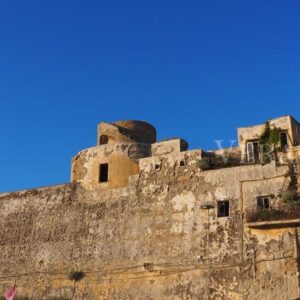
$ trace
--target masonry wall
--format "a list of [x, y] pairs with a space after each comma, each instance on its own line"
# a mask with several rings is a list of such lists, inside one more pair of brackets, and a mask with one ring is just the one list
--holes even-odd
[[[100, 191], [88, 191], [79, 183], [0, 195], [0, 292], [17, 280], [19, 295], [27, 295], [35, 299], [50, 299], [51, 295], [75, 299], [292, 299], [298, 298], [298, 228], [289, 227], [266, 230], [251, 229], [245, 223], [243, 211], [255, 201], [256, 193], [278, 194], [289, 171], [287, 166], [277, 167], [271, 164], [263, 166], [259, 165], [245, 166], [202, 172], [197, 164], [199, 153], [195, 151], [172, 155], [140, 159], [138, 174], [131, 177], [126, 187]], [[230, 217], [217, 218], [217, 200], [230, 200]], [[86, 277], [74, 285], [67, 277], [71, 270], [85, 271]], [[208, 203], [215, 207], [209, 209], [201, 208]], [[185, 165], [179, 164], [184, 159]]]
[[293, 118], [291, 118], [291, 124], [293, 136], [294, 142], [294, 146], [300, 145], [300, 124]]
[[[294, 119], [290, 116], [286, 116], [270, 120], [269, 123], [271, 127], [274, 126], [283, 130], [286, 130], [288, 134], [288, 143], [290, 148], [294, 146], [298, 143], [300, 136], [300, 128]], [[260, 136], [265, 132], [266, 124], [260, 124], [262, 125], [257, 125], [250, 127], [238, 128], [238, 140], [240, 149], [243, 157], [246, 158], [246, 151], [247, 153], [246, 145], [248, 141], [258, 140]]]
[[[108, 144], [90, 148], [79, 152], [72, 160], [72, 172], [71, 181], [74, 182], [81, 183], [84, 188], [89, 191], [111, 189], [116, 188], [128, 186], [128, 178], [132, 175], [139, 174], [138, 159], [142, 157], [149, 156], [151, 153], [151, 144], [133, 143], [118, 143], [116, 144]], [[100, 172], [99, 167], [102, 163], [107, 163], [109, 167], [108, 172], [108, 178], [107, 182], [99, 182], [99, 176]]]

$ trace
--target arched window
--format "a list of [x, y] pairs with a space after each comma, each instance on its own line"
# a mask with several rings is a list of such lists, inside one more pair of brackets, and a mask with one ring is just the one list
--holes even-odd
[[99, 144], [101, 145], [109, 143], [108, 142], [108, 137], [105, 135], [101, 135], [100, 137]]

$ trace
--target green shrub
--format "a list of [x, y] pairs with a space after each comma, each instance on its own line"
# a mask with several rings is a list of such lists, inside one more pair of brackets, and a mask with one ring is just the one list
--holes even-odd
[[265, 129], [263, 133], [260, 137], [259, 139], [259, 143], [264, 146], [267, 147], [266, 151], [269, 151], [270, 146], [276, 148], [279, 146], [280, 139], [280, 135], [281, 129], [274, 126], [271, 129], [269, 122], [266, 122], [265, 125]]
[[268, 210], [261, 210], [258, 215], [258, 221], [266, 221], [279, 220], [284, 218], [284, 211], [272, 209]]
[[269, 216], [273, 219], [282, 219], [284, 217], [284, 213], [286, 212], [279, 210], [272, 209], [270, 210], [269, 211]]
[[210, 169], [211, 165], [210, 160], [210, 158], [205, 157], [203, 158], [202, 159], [198, 161], [198, 167], [202, 169], [202, 170], [206, 170]]
[[225, 158], [222, 156], [214, 156], [212, 157], [204, 157], [200, 160], [198, 162], [198, 167], [202, 169], [203, 170], [217, 169], [222, 168], [237, 166], [241, 164], [241, 162], [240, 157], [237, 157], [229, 156]]
[[299, 196], [296, 189], [294, 188], [290, 188], [286, 190], [280, 195], [280, 196], [283, 201], [288, 204], [294, 205], [296, 204], [300, 204], [299, 197]]

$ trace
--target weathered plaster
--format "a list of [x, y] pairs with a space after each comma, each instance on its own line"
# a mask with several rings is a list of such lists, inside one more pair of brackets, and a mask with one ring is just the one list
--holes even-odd
[[[132, 142], [118, 142], [98, 146], [79, 153], [73, 160], [73, 184], [17, 192], [0, 194], [0, 290], [3, 291], [16, 280], [19, 295], [27, 295], [33, 299], [43, 300], [53, 296], [77, 299], [171, 299], [295, 299], [299, 297], [299, 228], [292, 224], [274, 228], [250, 228], [245, 219], [245, 211], [256, 203], [256, 196], [273, 194], [276, 199], [281, 190], [290, 179], [289, 166], [285, 165], [278, 166], [274, 163], [263, 165], [246, 165], [214, 170], [202, 171], [198, 164], [203, 154], [202, 150], [182, 151], [176, 147], [169, 153], [163, 151], [152, 157], [149, 151], [151, 144]], [[102, 161], [121, 166], [110, 173], [110, 181], [105, 188], [99, 187], [97, 169]], [[228, 199], [230, 206], [229, 217], [217, 217], [217, 202]], [[83, 271], [86, 277], [75, 284], [67, 278], [71, 270]], [[129, 151], [133, 144], [136, 150]]]

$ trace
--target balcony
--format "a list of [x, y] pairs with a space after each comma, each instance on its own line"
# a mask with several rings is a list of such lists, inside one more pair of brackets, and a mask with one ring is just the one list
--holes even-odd
[[287, 227], [296, 226], [300, 226], [300, 206], [297, 202], [297, 204], [281, 204], [279, 207], [267, 209], [260, 209], [256, 207], [252, 208], [248, 208], [245, 213], [246, 222], [246, 226], [253, 228]]

